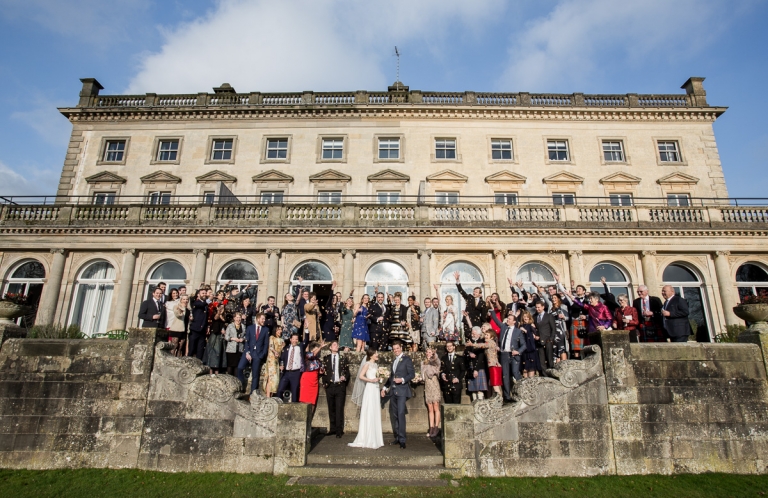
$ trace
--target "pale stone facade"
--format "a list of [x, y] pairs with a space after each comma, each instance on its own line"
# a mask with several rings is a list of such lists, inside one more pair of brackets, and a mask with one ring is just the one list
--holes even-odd
[[[467, 264], [480, 276], [473, 281], [508, 298], [506, 278], [516, 278], [525, 264], [535, 263], [567, 280], [585, 284], [596, 266], [608, 265], [624, 278], [610, 285], [627, 289], [632, 299], [639, 284], [647, 284], [657, 296], [661, 283], [672, 283], [700, 294], [702, 320], [709, 337], [721, 332], [725, 324], [740, 323], [730, 309], [738, 300], [736, 273], [744, 263], [768, 269], [768, 209], [730, 206], [712, 126], [726, 108], [708, 106], [701, 78], [690, 78], [682, 95], [551, 95], [418, 92], [395, 86], [384, 92], [269, 94], [239, 94], [226, 84], [209, 94], [185, 95], [99, 96], [99, 82], [85, 78], [78, 107], [60, 109], [74, 126], [54, 205], [4, 205], [0, 220], [0, 268], [6, 292], [11, 284], [28, 281], [13, 276], [24, 262], [37, 261], [44, 272], [38, 322], [81, 323], [84, 310], [76, 301], [86, 267], [101, 260], [113, 267], [91, 285], [109, 288], [100, 306], [110, 315], [96, 326], [100, 331], [138, 325], [137, 312], [156, 267], [167, 261], [177, 262], [184, 274], [169, 286], [219, 281], [230, 263], [241, 261], [254, 266], [260, 299], [286, 292], [296, 269], [309, 260], [324, 264], [332, 277], [317, 285], [338, 281], [345, 294], [353, 289], [358, 297], [371, 287], [365, 276], [377, 262], [394, 262], [405, 272], [407, 282], [394, 282], [422, 300], [456, 263]], [[674, 283], [663, 275], [670, 265], [682, 266], [695, 280]], [[396, 141], [398, 158], [379, 159], [380, 139]], [[323, 138], [341, 146], [341, 158], [323, 159]], [[285, 158], [269, 159], [268, 140], [284, 141]], [[438, 142], [455, 142], [455, 159], [439, 159]], [[619, 161], [606, 161], [605, 143], [619, 144]], [[494, 149], [501, 142], [510, 146], [509, 159], [494, 159]], [[399, 195], [399, 204], [377, 205], [377, 194]], [[164, 142], [176, 143], [176, 154], [159, 161]], [[497, 194], [516, 194], [517, 205], [498, 203]], [[282, 194], [282, 203], [261, 203], [266, 192]], [[563, 147], [564, 160], [551, 159], [549, 146]], [[172, 196], [154, 205], [147, 203], [151, 192]], [[218, 139], [232, 155], [214, 159]], [[121, 154], [109, 156], [109, 144], [122, 143]], [[552, 197], [573, 194], [576, 204]], [[206, 193], [225, 194], [205, 204]]]

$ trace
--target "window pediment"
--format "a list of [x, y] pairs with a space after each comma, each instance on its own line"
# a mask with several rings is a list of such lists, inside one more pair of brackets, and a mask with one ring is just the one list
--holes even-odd
[[220, 181], [226, 183], [232, 183], [237, 182], [237, 178], [224, 172], [218, 170], [214, 170], [210, 172], [200, 176], [196, 177], [198, 183], [218, 182]]
[[497, 190], [511, 188], [520, 188], [526, 183], [527, 179], [526, 177], [508, 170], [503, 170], [486, 177], [484, 181], [490, 185], [493, 189]]
[[657, 183], [661, 185], [683, 184], [692, 186], [698, 183], [699, 179], [690, 175], [680, 172], [676, 172], [658, 179]]
[[309, 177], [310, 182], [314, 183], [325, 182], [330, 182], [347, 183], [351, 180], [351, 176], [347, 175], [335, 170], [328, 169], [316, 174]]
[[90, 176], [85, 179], [88, 184], [105, 183], [118, 184], [126, 184], [127, 179], [116, 174], [108, 171], [104, 171]]
[[405, 183], [410, 181], [410, 176], [404, 174], [391, 169], [386, 169], [368, 176], [367, 179], [370, 182], [400, 182]]
[[143, 184], [156, 183], [181, 183], [182, 179], [179, 177], [167, 172], [163, 171], [156, 171], [156, 172], [146, 175], [140, 178]]
[[459, 182], [464, 183], [468, 181], [468, 177], [449, 169], [446, 169], [434, 174], [427, 177], [426, 180], [429, 182]]

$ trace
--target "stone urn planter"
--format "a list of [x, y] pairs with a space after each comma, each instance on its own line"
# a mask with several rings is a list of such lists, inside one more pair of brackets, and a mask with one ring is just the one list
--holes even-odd
[[734, 313], [740, 318], [752, 324], [748, 330], [759, 329], [763, 330], [768, 329], [768, 307], [768, 303], [758, 303], [754, 304], [741, 304], [733, 308]]
[[0, 301], [0, 325], [15, 325], [13, 320], [24, 315], [31, 313], [32, 309], [31, 307], [17, 304], [10, 301]]

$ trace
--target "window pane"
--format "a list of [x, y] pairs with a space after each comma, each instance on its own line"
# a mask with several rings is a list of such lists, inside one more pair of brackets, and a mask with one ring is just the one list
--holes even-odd
[[42, 264], [36, 261], [30, 261], [22, 265], [13, 272], [11, 278], [16, 279], [34, 279], [45, 278], [45, 270]]
[[294, 273], [292, 280], [295, 281], [300, 277], [304, 280], [315, 281], [333, 281], [331, 270], [326, 265], [318, 261], [311, 261], [301, 265]]
[[624, 162], [623, 146], [622, 142], [616, 141], [614, 142], [608, 141], [602, 143], [603, 147], [604, 157], [605, 161], [618, 162]]
[[208, 192], [204, 192], [203, 197], [203, 203], [206, 204], [214, 204], [215, 200], [215, 192], [210, 191]]
[[495, 193], [495, 204], [513, 205], [517, 205], [517, 193]]
[[537, 284], [554, 283], [554, 276], [551, 270], [539, 263], [526, 263], [518, 271], [516, 277], [516, 281], [529, 282], [536, 282]]
[[699, 282], [699, 280], [695, 273], [681, 265], [675, 264], [671, 264], [663, 271], [663, 282]]
[[762, 268], [754, 264], [746, 263], [739, 267], [736, 274], [736, 282], [758, 282], [763, 283], [768, 282], [768, 273]]
[[548, 155], [550, 160], [555, 161], [568, 161], [568, 150], [567, 141], [551, 140], [547, 141]]
[[241, 281], [252, 281], [260, 279], [258, 273], [254, 265], [246, 261], [237, 261], [232, 263], [223, 271], [219, 280], [226, 282], [230, 280]]
[[173, 261], [169, 261], [162, 264], [153, 271], [150, 278], [152, 280], [182, 280], [186, 279], [186, 272], [182, 266], [177, 262]]
[[663, 162], [679, 162], [679, 155], [677, 142], [670, 141], [668, 142], [658, 142], [659, 153], [660, 155], [660, 160]]
[[455, 283], [454, 274], [457, 270], [460, 274], [460, 282], [465, 283], [482, 283], [483, 281], [482, 275], [479, 269], [473, 264], [465, 262], [455, 262], [448, 265], [441, 274], [441, 282], [446, 283]]
[[104, 161], [111, 162], [118, 162], [123, 160], [126, 141], [107, 141], [105, 150], [105, 154]]
[[212, 150], [212, 160], [231, 160], [232, 156], [233, 140], [227, 139], [220, 140], [214, 140]]
[[177, 160], [178, 148], [179, 143], [178, 140], [165, 140], [160, 142], [158, 150], [158, 161], [173, 161]]
[[497, 160], [512, 160], [512, 152], [511, 141], [507, 140], [492, 140], [491, 144], [492, 148], [492, 159]]
[[612, 206], [632, 206], [632, 194], [610, 194], [610, 202]]
[[459, 204], [459, 196], [457, 192], [436, 192], [436, 203], [441, 204]]
[[108, 193], [98, 193], [94, 194], [94, 205], [110, 205], [114, 204], [116, 195], [113, 191]]
[[368, 270], [365, 278], [367, 283], [388, 282], [408, 282], [408, 276], [404, 269], [399, 264], [392, 262], [382, 262], [376, 264]]
[[682, 207], [686, 207], [690, 205], [689, 198], [688, 194], [667, 194], [668, 205], [671, 206]]
[[79, 280], [91, 280], [98, 279], [102, 280], [107, 279], [115, 279], [115, 269], [109, 262], [101, 261], [89, 265], [82, 273]]
[[553, 204], [558, 205], [575, 205], [575, 194], [553, 194], [552, 196], [553, 200]]
[[261, 192], [261, 203], [266, 204], [283, 204], [284, 193], [282, 192]]
[[596, 283], [600, 281], [601, 277], [605, 277], [608, 282], [627, 282], [627, 279], [621, 271], [614, 265], [606, 263], [601, 263], [593, 268], [589, 277], [590, 282]]

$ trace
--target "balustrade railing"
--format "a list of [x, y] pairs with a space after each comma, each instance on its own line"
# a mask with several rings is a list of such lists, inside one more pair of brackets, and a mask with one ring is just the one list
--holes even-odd
[[257, 220], [266, 219], [269, 217], [270, 209], [270, 205], [235, 205], [231, 206], [220, 206], [215, 208], [214, 219], [217, 220]]
[[129, 207], [124, 205], [94, 205], [90, 206], [85, 205], [81, 206], [77, 206], [72, 216], [75, 221], [116, 221], [128, 219]]
[[97, 98], [96, 106], [101, 107], [136, 107], [145, 106], [146, 102], [146, 96], [103, 96]]
[[465, 103], [465, 95], [462, 93], [439, 93], [425, 92], [422, 96], [422, 102], [428, 104], [448, 104], [452, 105]]
[[704, 222], [704, 215], [702, 209], [692, 208], [649, 208], [649, 217], [651, 222], [658, 223], [700, 223]]
[[339, 206], [289, 206], [285, 208], [285, 219], [290, 220], [339, 220], [342, 216], [342, 208]]
[[411, 206], [383, 205], [378, 205], [376, 206], [364, 206], [360, 207], [360, 220], [415, 220], [415, 208]]
[[267, 94], [262, 97], [262, 105], [289, 105], [302, 104], [302, 94], [279, 94], [273, 95]]
[[638, 96], [638, 104], [642, 107], [685, 107], [689, 105], [688, 100], [685, 95], [645, 95], [641, 96]]
[[486, 207], [465, 207], [452, 206], [448, 207], [434, 207], [434, 219], [441, 221], [486, 221], [490, 219], [489, 214], [489, 209]]
[[197, 105], [197, 95], [170, 95], [168, 96], [164, 96], [158, 97], [155, 101], [155, 106], [172, 107], [184, 107], [193, 106]]
[[385, 104], [390, 103], [390, 96], [385, 93], [369, 93], [368, 98], [368, 104]]
[[3, 218], [8, 221], [32, 221], [36, 222], [43, 221], [57, 221], [60, 211], [60, 207], [56, 206], [15, 206], [11, 205], [5, 207], [3, 214]]
[[355, 99], [354, 95], [348, 94], [314, 94], [314, 102], [317, 104], [351, 104], [355, 103]]
[[633, 208], [617, 208], [579, 208], [579, 221], [584, 222], [633, 222]]
[[584, 95], [584, 104], [588, 107], [624, 107], [628, 105], [628, 98], [624, 95]]
[[532, 106], [572, 106], [572, 95], [531, 95], [530, 97]]
[[557, 222], [561, 221], [561, 209], [554, 207], [512, 207], [506, 209], [506, 221], [523, 222]]
[[727, 209], [721, 209], [722, 218], [724, 223], [768, 223], [768, 208], [731, 208]]
[[150, 206], [144, 208], [144, 220], [149, 221], [194, 221], [197, 217], [198, 208], [195, 206]]
[[518, 94], [506, 94], [484, 93], [476, 95], [476, 103], [480, 105], [507, 106], [513, 106], [518, 104], [519, 98]]

